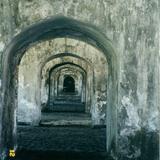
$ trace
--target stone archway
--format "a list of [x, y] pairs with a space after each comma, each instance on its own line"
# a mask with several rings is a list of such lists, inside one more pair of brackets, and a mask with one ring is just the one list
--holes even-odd
[[[45, 85], [50, 78], [50, 73], [53, 71], [51, 70], [55, 70], [66, 65], [72, 65], [78, 69], [81, 73], [84, 79], [83, 78], [83, 83], [86, 85], [83, 85], [83, 91], [82, 102], [85, 102], [85, 106], [92, 106], [93, 102], [91, 96], [93, 93], [94, 88], [93, 81], [94, 74], [93, 65], [87, 60], [83, 58], [72, 53], [59, 53], [61, 54], [54, 55], [50, 57], [43, 63], [41, 65], [40, 72], [41, 82], [41, 103], [44, 104], [49, 100], [48, 96], [44, 96], [44, 93], [49, 92], [49, 98], [51, 93], [48, 86], [46, 88]], [[87, 80], [86, 75], [87, 74], [86, 70], [88, 68], [89, 72], [88, 74], [92, 75]], [[87, 107], [85, 110], [88, 112], [90, 112], [90, 107]], [[80, 59], [82, 63], [78, 63], [78, 59]], [[64, 62], [63, 58], [66, 58], [65, 63]], [[70, 57], [71, 59], [69, 60], [68, 58]], [[52, 91], [52, 95], [54, 94]], [[87, 99], [85, 98], [88, 97]], [[46, 93], [45, 95], [47, 95]]]
[[[106, 56], [108, 60], [110, 73], [109, 75], [108, 88], [109, 98], [108, 96], [107, 115], [107, 151], [116, 149], [110, 146], [116, 146], [117, 124], [116, 110], [118, 106], [118, 88], [117, 75], [118, 77], [117, 70], [118, 66], [116, 56], [110, 41], [95, 27], [88, 24], [77, 21], [76, 20], [64, 17], [57, 17], [55, 18], [47, 19], [32, 26], [22, 32], [13, 39], [6, 49], [3, 55], [2, 76], [2, 85], [1, 89], [2, 95], [2, 102], [0, 103], [1, 113], [0, 117], [2, 125], [0, 136], [0, 146], [2, 155], [6, 156], [6, 152], [11, 148], [16, 148], [16, 103], [17, 95], [16, 97], [17, 88], [15, 74], [16, 76], [16, 69], [26, 49], [32, 44], [37, 43], [40, 41], [51, 39], [58, 37], [66, 37], [64, 36], [72, 37], [83, 40], [88, 43], [101, 50]], [[5, 125], [8, 124], [8, 127]]]
[[[85, 106], [86, 100], [85, 102], [86, 96], [86, 73], [84, 69], [77, 65], [73, 63], [69, 63], [65, 62], [54, 66], [54, 67], [50, 69], [49, 73], [48, 96], [48, 100], [46, 106], [43, 110], [59, 111], [75, 111], [84, 112], [86, 111]], [[66, 109], [61, 110], [61, 108], [58, 109], [58, 110], [54, 107], [57, 106], [54, 104], [59, 104], [60, 102], [60, 100], [62, 100], [61, 104], [66, 105], [67, 105], [68, 103], [69, 107], [65, 107]], [[81, 106], [77, 107], [77, 105], [78, 104]], [[68, 84], [68, 80], [70, 81]], [[72, 104], [72, 108], [71, 110], [71, 106]]]
[[[42, 89], [41, 96], [42, 99], [41, 104], [43, 104], [43, 106], [46, 106], [48, 89], [48, 79], [49, 79], [47, 75], [51, 68], [57, 65], [57, 67], [65, 63], [75, 64], [74, 68], [75, 67], [78, 66], [82, 69], [83, 69], [85, 73], [83, 74], [86, 80], [84, 82], [86, 81], [86, 100], [85, 107], [86, 113], [90, 113], [92, 118], [92, 125], [105, 125], [106, 109], [107, 99], [108, 71], [108, 66], [106, 58], [103, 53], [98, 50], [92, 46], [84, 42], [73, 39], [68, 40], [70, 41], [69, 46], [71, 46], [71, 44], [76, 44], [76, 48], [71, 50], [70, 51], [66, 53], [63, 49], [61, 54], [57, 53], [54, 48], [54, 50], [56, 54], [50, 55], [45, 61], [41, 63], [43, 67], [41, 68], [43, 68], [40, 75]], [[80, 50], [78, 49], [83, 47], [84, 46], [80, 44], [83, 43], [85, 47], [84, 49]], [[29, 49], [29, 50], [33, 51], [35, 47], [34, 46], [33, 49]], [[29, 52], [32, 55], [37, 53], [35, 53]], [[88, 74], [87, 78], [84, 74]], [[90, 56], [88, 56], [88, 53], [90, 53]], [[28, 55], [28, 52], [25, 54]], [[79, 45], [77, 45], [77, 41]], [[59, 38], [58, 43], [60, 39]], [[32, 83], [31, 86], [33, 86]], [[56, 91], [55, 94], [57, 94]], [[44, 51], [44, 46], [43, 49]], [[56, 49], [58, 48], [57, 46]], [[27, 60], [26, 63], [27, 65]]]
[[[86, 71], [84, 69], [77, 65], [73, 63], [63, 63], [61, 64], [57, 66], [57, 65], [52, 68], [51, 69], [49, 75], [49, 86], [48, 101], [53, 100], [55, 95], [55, 93], [59, 92], [63, 93], [63, 90], [65, 93], [64, 86], [64, 78], [68, 76], [69, 74], [74, 80], [74, 88], [75, 93], [76, 95], [76, 91], [79, 96], [83, 94], [81, 97], [83, 103], [84, 102], [86, 93], [85, 91], [86, 89]], [[58, 88], [56, 81], [57, 83], [60, 78], [61, 80], [61, 81]], [[60, 70], [61, 71], [65, 72], [61, 75], [59, 75]], [[78, 73], [79, 76], [77, 76], [77, 71]], [[78, 81], [79, 83], [80, 81], [80, 87], [79, 85]], [[57, 91], [57, 92], [55, 91], [56, 89]], [[73, 73], [68, 73], [71, 72]], [[83, 90], [83, 93], [82, 92]]]

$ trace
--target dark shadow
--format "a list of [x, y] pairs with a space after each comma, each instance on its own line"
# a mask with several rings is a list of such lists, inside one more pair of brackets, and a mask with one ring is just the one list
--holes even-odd
[[67, 76], [64, 78], [63, 87], [63, 92], [66, 93], [74, 93], [75, 91], [75, 81], [71, 76]]
[[[55, 160], [114, 160], [110, 157], [107, 157], [107, 156], [106, 152], [99, 153], [91, 152], [92, 153], [84, 152], [57, 152], [49, 151], [51, 152], [47, 151], [48, 152], [40, 151], [32, 151], [18, 150], [17, 153], [17, 157], [13, 160], [29, 160], [27, 159], [32, 160], [53, 160], [53, 156]], [[26, 156], [27, 155], [29, 156]]]

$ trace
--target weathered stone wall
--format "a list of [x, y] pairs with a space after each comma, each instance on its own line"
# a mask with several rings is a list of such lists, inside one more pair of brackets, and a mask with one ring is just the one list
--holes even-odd
[[[148, 138], [151, 137], [156, 137], [159, 129], [158, 117], [159, 117], [160, 92], [159, 75], [160, 65], [159, 61], [160, 57], [159, 46], [159, 12], [160, 8], [158, 0], [137, 0], [133, 1], [117, 0], [80, 0], [82, 1], [74, 0], [63, 1], [55, 0], [16, 0], [12, 1], [8, 0], [1, 0], [0, 3], [0, 53], [2, 54], [5, 47], [12, 37], [28, 26], [37, 22], [47, 17], [58, 15], [60, 14], [69, 17], [85, 22], [87, 22], [98, 27], [112, 42], [114, 49], [116, 50], [118, 62], [120, 67], [118, 69], [119, 75], [118, 80], [119, 88], [118, 92], [119, 106], [117, 106], [118, 114], [117, 112], [118, 122], [118, 143], [120, 156], [119, 159], [135, 159], [141, 155], [144, 160], [148, 159], [143, 155], [148, 152], [151, 143], [157, 145], [158, 141], [156, 138]], [[158, 159], [156, 155], [155, 148], [150, 156], [146, 154], [150, 159]], [[137, 144], [132, 142], [136, 139], [137, 140]], [[142, 142], [143, 138], [143, 143], [138, 145], [138, 142]], [[145, 149], [143, 145], [147, 145]]]

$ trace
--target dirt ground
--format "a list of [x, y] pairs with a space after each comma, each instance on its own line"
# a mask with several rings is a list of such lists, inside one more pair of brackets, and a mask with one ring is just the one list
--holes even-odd
[[18, 126], [18, 149], [16, 155], [16, 160], [50, 160], [104, 160], [106, 156], [105, 144], [106, 140], [105, 131], [107, 129], [103, 128], [105, 127], [97, 128], [82, 126], [66, 126], [68, 127], [62, 126], [53, 126], [49, 127], [39, 126], [35, 127], [31, 126], [24, 126], [20, 125], [22, 126]]

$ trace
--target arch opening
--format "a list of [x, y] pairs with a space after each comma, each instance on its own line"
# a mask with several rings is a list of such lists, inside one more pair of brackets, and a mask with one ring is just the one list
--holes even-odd
[[72, 79], [72, 76], [67, 75], [64, 77], [63, 86], [63, 93], [66, 94], [71, 93], [69, 94], [74, 94], [75, 92], [75, 81], [73, 77]]
[[[49, 72], [49, 95], [48, 100], [46, 106], [44, 110], [61, 111], [67, 111], [84, 112], [86, 111], [85, 106], [86, 108], [86, 73], [84, 69], [77, 65], [72, 63], [70, 63], [64, 62], [66, 63], [59, 64], [52, 67]], [[73, 82], [66, 87], [65, 80], [69, 80], [71, 79], [71, 82]], [[65, 108], [62, 107], [58, 109], [57, 106], [62, 104], [65, 105]], [[73, 88], [69, 85], [73, 84], [74, 85]], [[66, 88], [69, 89], [69, 91], [67, 90], [66, 89]], [[70, 91], [70, 88], [71, 89], [73, 90]]]
[[[1, 148], [4, 153], [3, 155], [7, 155], [6, 150], [16, 147], [16, 118], [15, 114], [16, 110], [16, 92], [17, 88], [15, 74], [17, 70], [17, 67], [23, 55], [25, 50], [32, 44], [36, 42], [42, 41], [53, 38], [59, 37], [63, 37], [68, 36], [83, 40], [101, 50], [106, 56], [108, 61], [109, 67], [110, 72], [108, 80], [108, 88], [107, 92], [109, 93], [107, 111], [107, 142], [106, 140], [107, 147], [107, 151], [114, 150], [116, 149], [111, 147], [113, 143], [116, 144], [117, 125], [116, 118], [116, 109], [118, 105], [118, 96], [117, 89], [118, 91], [117, 78], [118, 75], [116, 70], [118, 65], [114, 51], [109, 40], [100, 32], [96, 28], [85, 23], [80, 22], [75, 20], [64, 17], [59, 17], [40, 22], [32, 26], [21, 33], [13, 39], [13, 40], [6, 49], [4, 55], [3, 60], [2, 72], [3, 70], [2, 79], [2, 89], [1, 87], [2, 95], [2, 127], [0, 141]], [[7, 128], [5, 126], [6, 122], [10, 124]], [[39, 121], [39, 117], [35, 122]]]

